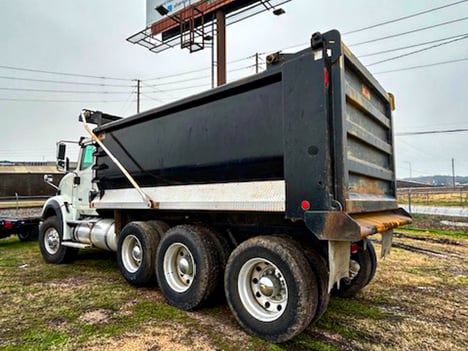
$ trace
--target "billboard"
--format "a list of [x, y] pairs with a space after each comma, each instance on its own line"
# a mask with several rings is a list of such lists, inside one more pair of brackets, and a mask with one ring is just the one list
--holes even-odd
[[[186, 22], [190, 19], [196, 19], [198, 18], [212, 15], [216, 9], [224, 8], [228, 10], [228, 12], [232, 10], [228, 5], [243, 6], [250, 3], [258, 2], [260, 0], [147, 0], [147, 27], [151, 27], [151, 31], [153, 35], [172, 30], [180, 25], [180, 22]], [[162, 15], [157, 12], [155, 8], [162, 5], [168, 11], [167, 15]]]
[[157, 7], [162, 5], [168, 10], [169, 14], [172, 14], [183, 9], [187, 6], [191, 5], [197, 2], [200, 2], [200, 0], [146, 0], [146, 25], [149, 26], [163, 19], [165, 16], [160, 15], [155, 9]]

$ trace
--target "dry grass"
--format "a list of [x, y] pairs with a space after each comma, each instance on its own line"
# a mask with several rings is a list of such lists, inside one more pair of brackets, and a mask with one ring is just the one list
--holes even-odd
[[468, 192], [464, 191], [445, 192], [441, 193], [434, 192], [430, 191], [418, 191], [417, 189], [412, 191], [410, 196], [407, 192], [399, 192], [398, 197], [399, 203], [407, 205], [409, 202], [409, 198], [411, 198], [411, 203], [414, 205], [435, 206], [466, 207], [468, 206]]
[[[190, 314], [168, 306], [156, 288], [134, 288], [125, 283], [116, 266], [114, 255], [97, 251], [84, 251], [73, 264], [60, 266], [43, 264], [36, 243], [21, 243], [15, 238], [0, 240], [0, 350], [7, 350], [280, 350], [468, 350], [466, 328], [468, 321], [468, 239], [462, 235], [454, 240], [462, 245], [451, 245], [397, 237], [398, 242], [419, 247], [431, 254], [420, 253], [394, 248], [388, 258], [379, 261], [379, 267], [375, 280], [356, 297], [349, 299], [333, 298], [326, 313], [319, 322], [291, 341], [280, 345], [273, 345], [248, 335], [238, 326], [223, 302]], [[421, 236], [437, 236], [438, 234], [422, 233]]]

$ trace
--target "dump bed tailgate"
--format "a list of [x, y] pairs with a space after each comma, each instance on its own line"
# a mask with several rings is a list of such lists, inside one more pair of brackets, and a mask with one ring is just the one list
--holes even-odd
[[388, 210], [397, 208], [395, 181], [395, 170], [392, 125], [392, 112], [393, 96], [387, 93], [350, 51], [343, 44], [344, 62], [344, 125], [345, 141], [344, 169], [346, 182], [344, 191], [346, 212], [351, 213], [356, 213]]

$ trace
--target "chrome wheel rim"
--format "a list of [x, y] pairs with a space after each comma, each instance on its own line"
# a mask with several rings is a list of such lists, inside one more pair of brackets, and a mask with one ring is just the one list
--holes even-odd
[[123, 264], [126, 270], [131, 273], [135, 273], [140, 267], [142, 262], [143, 254], [142, 246], [140, 240], [136, 236], [131, 234], [126, 237], [123, 242], [121, 251]]
[[263, 258], [252, 258], [243, 264], [239, 272], [238, 281], [238, 290], [240, 299], [244, 307], [251, 316], [263, 322], [271, 322], [276, 320], [281, 317], [285, 310], [288, 302], [288, 288], [283, 273], [270, 261]]
[[46, 230], [44, 237], [44, 246], [47, 252], [51, 255], [53, 255], [57, 253], [60, 247], [60, 237], [58, 232], [55, 227], [51, 227]]
[[164, 273], [167, 283], [171, 289], [179, 293], [182, 293], [186, 291], [192, 286], [196, 273], [196, 265], [193, 256], [187, 246], [181, 243], [174, 243], [168, 247], [164, 255], [163, 266]]

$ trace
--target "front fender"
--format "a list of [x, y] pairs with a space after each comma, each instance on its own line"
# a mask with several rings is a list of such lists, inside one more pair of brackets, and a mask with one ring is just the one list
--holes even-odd
[[58, 195], [50, 198], [46, 201], [42, 209], [41, 216], [43, 220], [51, 216], [57, 216], [62, 226], [63, 240], [71, 240], [72, 236], [70, 228], [67, 224], [67, 222], [75, 219], [76, 215], [76, 211], [69, 202], [66, 201], [63, 196]]

